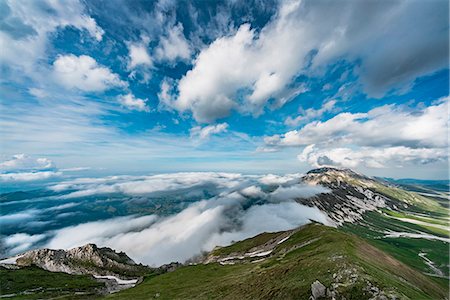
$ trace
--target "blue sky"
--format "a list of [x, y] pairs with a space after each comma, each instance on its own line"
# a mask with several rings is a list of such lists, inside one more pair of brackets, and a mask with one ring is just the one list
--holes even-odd
[[448, 174], [448, 39], [449, 34], [448, 1], [266, 1], [0, 1], [1, 72], [0, 87], [1, 174], [16, 173], [53, 172], [50, 176], [69, 170], [110, 174], [191, 171], [228, 171], [248, 173], [275, 173], [304, 172], [311, 168], [327, 165], [352, 168], [371, 175], [398, 177], [445, 178]]

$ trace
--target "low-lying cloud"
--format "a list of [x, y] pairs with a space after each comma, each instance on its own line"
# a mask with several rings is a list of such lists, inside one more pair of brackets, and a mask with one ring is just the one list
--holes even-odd
[[28, 156], [24, 154], [15, 154], [10, 159], [0, 162], [0, 182], [23, 182], [44, 180], [61, 176], [62, 172], [58, 171], [52, 161], [47, 158], [36, 158]]
[[125, 199], [162, 199], [172, 207], [167, 213], [149, 214], [145, 215], [145, 209], [139, 212], [122, 216], [70, 225], [49, 230], [33, 227], [34, 232], [40, 234], [33, 244], [34, 239], [16, 239], [17, 243], [3, 241], [10, 255], [17, 254], [18, 249], [24, 250], [43, 245], [50, 248], [70, 248], [90, 243], [108, 247], [125, 252], [136, 261], [155, 266], [174, 261], [184, 262], [219, 245], [227, 245], [235, 241], [244, 239], [266, 231], [276, 231], [292, 229], [313, 220], [329, 225], [333, 223], [316, 207], [307, 207], [294, 201], [298, 198], [307, 198], [330, 191], [324, 187], [307, 185], [301, 182], [301, 174], [257, 176], [225, 173], [176, 173], [147, 176], [116, 176], [93, 179], [77, 179], [54, 185], [52, 190], [63, 194], [58, 198], [72, 198], [71, 202], [62, 204], [55, 203], [45, 209], [37, 209], [26, 215], [22, 214], [3, 216], [3, 220], [14, 226], [14, 222], [24, 218], [32, 221], [37, 215], [43, 223], [47, 221], [44, 212], [55, 213], [54, 220], [61, 220], [60, 215], [74, 213], [84, 206], [82, 197], [114, 193], [114, 198], [123, 195]]
[[[265, 231], [280, 231], [294, 228], [313, 220], [326, 224], [331, 224], [325, 215], [319, 209], [304, 206], [292, 201], [254, 205], [247, 209], [243, 208], [250, 200], [238, 193], [234, 192], [221, 197], [197, 202], [177, 214], [164, 218], [154, 216], [117, 218], [104, 221], [86, 223], [58, 230], [46, 246], [53, 248], [69, 248], [89, 243], [95, 243], [100, 246], [106, 246], [125, 252], [139, 262], [155, 266], [174, 261], [183, 262], [200, 254], [204, 251], [209, 251], [218, 245], [227, 245], [234, 241], [244, 239]], [[295, 197], [307, 197], [326, 190], [319, 190], [315, 193], [308, 187], [297, 187], [295, 191]], [[281, 197], [280, 191], [275, 198]], [[300, 193], [305, 188], [305, 194]]]

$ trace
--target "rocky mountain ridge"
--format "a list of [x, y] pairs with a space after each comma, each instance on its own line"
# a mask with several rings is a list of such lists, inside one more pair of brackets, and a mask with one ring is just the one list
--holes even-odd
[[46, 270], [53, 272], [62, 272], [70, 274], [89, 274], [99, 276], [115, 276], [123, 278], [133, 278], [140, 276], [144, 273], [149, 271], [148, 267], [136, 263], [123, 252], [118, 252], [106, 247], [100, 248], [93, 244], [88, 244], [83, 246], [74, 248], [68, 250], [38, 249], [29, 251], [19, 256], [16, 260], [17, 266], [29, 266], [34, 265]]
[[387, 207], [395, 210], [399, 206], [405, 206], [406, 204], [390, 197], [380, 192], [380, 186], [384, 185], [375, 179], [360, 174], [349, 169], [342, 169], [327, 167], [315, 169], [308, 172], [300, 179], [305, 183], [313, 185], [321, 185], [331, 190], [331, 193], [323, 193], [310, 198], [302, 198], [296, 199], [299, 203], [309, 206], [315, 206], [328, 215], [328, 217], [338, 225], [341, 225], [346, 222], [353, 223], [362, 219], [365, 212], [372, 211]]

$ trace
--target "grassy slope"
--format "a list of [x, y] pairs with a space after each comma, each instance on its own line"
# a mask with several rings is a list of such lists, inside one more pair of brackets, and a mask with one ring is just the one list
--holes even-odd
[[49, 272], [36, 267], [26, 267], [16, 270], [12, 270], [0, 268], [0, 295], [17, 294], [13, 299], [48, 299], [54, 297], [58, 297], [58, 299], [91, 299], [97, 294], [97, 290], [105, 285], [96, 281], [91, 276], [79, 275], [71, 275], [63, 273]]
[[[311, 293], [310, 289], [311, 283], [318, 279], [326, 286], [330, 286], [333, 281], [333, 275], [347, 269], [357, 270], [358, 280], [354, 285], [338, 287], [339, 293], [349, 299], [366, 299], [370, 296], [362, 290], [366, 279], [387, 291], [394, 292], [412, 299], [428, 299], [445, 298], [446, 290], [427, 277], [396, 260], [356, 236], [344, 233], [340, 230], [316, 224], [312, 224], [304, 227], [275, 249], [272, 257], [257, 263], [244, 263], [222, 266], [216, 263], [183, 267], [173, 272], [146, 278], [143, 283], [134, 288], [108, 296], [109, 298], [126, 299], [207, 299], [217, 298], [224, 299], [308, 299]], [[250, 239], [231, 246], [245, 251], [254, 245], [254, 240]], [[285, 250], [312, 240], [315, 242], [289, 252]]]
[[[369, 212], [364, 215], [364, 220], [359, 224], [346, 223], [340, 228], [344, 231], [352, 233], [365, 238], [371, 244], [391, 255], [402, 262], [416, 269], [421, 272], [427, 273], [431, 271], [422, 258], [417, 255], [422, 252], [427, 253], [427, 257], [433, 261], [436, 265], [445, 275], [449, 275], [448, 265], [449, 259], [448, 244], [441, 241], [423, 239], [401, 238], [381, 238], [385, 235], [382, 233], [386, 230], [401, 232], [416, 232], [420, 231], [432, 234], [436, 233], [421, 226], [386, 217], [379, 213], [375, 212]], [[447, 279], [435, 278], [431, 278], [442, 286], [448, 289], [449, 282]]]
[[266, 232], [259, 234], [254, 237], [253, 238], [244, 240], [226, 247], [222, 247], [215, 249], [212, 251], [212, 255], [222, 256], [232, 254], [230, 253], [236, 252], [240, 252], [249, 250], [254, 247], [265, 243], [271, 239], [277, 236], [279, 233], [269, 233]]

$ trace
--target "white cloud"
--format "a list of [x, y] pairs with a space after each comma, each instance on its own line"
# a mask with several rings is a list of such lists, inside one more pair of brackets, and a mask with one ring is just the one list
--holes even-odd
[[1, 162], [0, 163], [0, 172], [11, 171], [36, 170], [46, 170], [51, 169], [55, 167], [53, 162], [46, 158], [33, 158], [24, 154], [15, 154], [11, 159]]
[[196, 138], [200, 138], [198, 139], [203, 140], [208, 138], [212, 135], [221, 133], [227, 131], [228, 125], [227, 123], [222, 123], [218, 124], [205, 126], [204, 127], [198, 126], [191, 128], [190, 133], [191, 137]]
[[54, 171], [41, 171], [37, 172], [22, 172], [10, 173], [0, 174], [0, 181], [11, 182], [20, 182], [33, 181], [44, 180], [55, 177], [58, 177], [62, 175], [62, 172]]
[[38, 234], [32, 235], [24, 233], [19, 233], [8, 236], [4, 240], [4, 242], [7, 247], [10, 247], [9, 253], [12, 255], [24, 252], [31, 248], [36, 243], [41, 241], [46, 238], [46, 234]]
[[258, 198], [265, 198], [266, 196], [266, 194], [262, 191], [261, 187], [252, 185], [241, 190], [240, 191], [241, 194], [247, 197]]
[[182, 24], [178, 24], [168, 30], [167, 35], [160, 38], [159, 44], [155, 51], [155, 56], [161, 61], [165, 61], [174, 62], [179, 59], [182, 60], [188, 60], [191, 56], [191, 49], [188, 42], [185, 38], [183, 32], [183, 28]]
[[296, 184], [298, 185], [293, 185], [286, 187], [280, 186], [270, 195], [273, 200], [280, 201], [287, 201], [294, 200], [298, 198], [309, 198], [318, 194], [325, 193], [329, 193], [332, 191], [329, 189], [321, 186], [315, 185], [308, 185]]
[[139, 66], [153, 67], [153, 63], [152, 59], [148, 53], [146, 43], [130, 43], [129, 45], [128, 43], [129, 55], [129, 62], [128, 66], [129, 70], [131, 70]]
[[302, 174], [296, 173], [298, 174], [288, 174], [281, 176], [279, 175], [269, 174], [262, 176], [259, 180], [260, 183], [267, 185], [290, 185], [296, 182], [298, 182]]
[[67, 55], [59, 55], [53, 64], [54, 74], [56, 80], [63, 86], [67, 88], [74, 88], [88, 92], [101, 92], [116, 87], [122, 87], [127, 86], [125, 82], [121, 81], [118, 75], [114, 73], [108, 68], [97, 64], [96, 60], [89, 56], [84, 55], [78, 56], [71, 54]]
[[148, 112], [149, 108], [146, 103], [147, 99], [141, 99], [134, 96], [134, 95], [130, 93], [126, 95], [122, 95], [118, 97], [120, 103], [124, 106], [131, 110], [144, 111]]
[[383, 106], [373, 109], [366, 113], [341, 113], [326, 121], [315, 121], [308, 124], [299, 130], [293, 130], [281, 135], [270, 136], [265, 138], [265, 148], [276, 150], [282, 147], [301, 147], [306, 146], [298, 158], [302, 162], [307, 162], [313, 166], [333, 165], [354, 168], [363, 166], [369, 168], [393, 168], [445, 161], [448, 157], [447, 125], [449, 120], [448, 111], [448, 104], [449, 98], [445, 97], [435, 101], [433, 105], [423, 108], [413, 108], [401, 106], [389, 105]]
[[148, 50], [150, 40], [148, 36], [142, 35], [140, 41], [136, 42], [127, 42], [128, 52], [128, 59], [127, 70], [130, 71], [129, 77], [133, 79], [137, 78], [139, 75], [141, 83], [147, 83], [151, 78], [150, 68], [151, 70], [154, 65], [153, 59]]
[[42, 180], [48, 179], [53, 177], [57, 177], [62, 175], [62, 173], [56, 170], [54, 163], [50, 159], [44, 158], [35, 158], [28, 156], [24, 154], [15, 154], [11, 159], [1, 162], [0, 163], [0, 181], [11, 182], [20, 182]]
[[299, 130], [293, 130], [281, 135], [276, 135], [264, 138], [266, 145], [275, 147], [284, 146], [305, 146], [311, 144], [329, 145], [354, 144], [361, 146], [402, 146], [416, 148], [447, 147], [448, 98], [442, 98], [433, 105], [419, 110], [417, 108], [412, 111], [408, 108], [392, 105], [375, 108], [366, 113], [341, 113], [326, 121], [317, 121], [309, 123]]
[[[283, 202], [258, 205], [254, 205], [247, 209], [244, 208], [252, 203], [250, 199], [264, 192], [247, 188], [245, 193], [237, 193], [230, 189], [208, 200], [199, 201], [192, 204], [187, 208], [176, 214], [168, 217], [158, 217], [154, 216], [136, 217], [131, 216], [112, 219], [104, 221], [90, 222], [58, 230], [46, 246], [52, 248], [69, 248], [89, 243], [95, 243], [100, 246], [107, 246], [125, 252], [137, 261], [156, 266], [174, 261], [183, 262], [205, 251], [211, 250], [217, 245], [228, 245], [231, 241], [244, 239], [265, 231], [275, 231], [291, 229], [306, 223], [311, 219], [327, 224], [331, 224], [325, 215], [316, 208], [307, 207], [283, 198]], [[299, 187], [295, 195], [313, 195], [309, 188]], [[248, 199], [242, 195], [248, 192], [252, 195]], [[304, 189], [304, 193], [299, 192]]]
[[[103, 29], [99, 26], [93, 18], [86, 14], [83, 4], [77, 0], [70, 0], [62, 2], [49, 0], [43, 1], [7, 1], [3, 4], [9, 8], [5, 10], [4, 22], [13, 24], [15, 31], [0, 30], [0, 44], [9, 46], [3, 48], [0, 54], [0, 63], [31, 76], [36, 77], [42, 76], [42, 72], [37, 71], [37, 66], [41, 60], [46, 60], [49, 36], [58, 30], [67, 27], [72, 27], [82, 31], [86, 30], [91, 36], [100, 42], [104, 33]], [[20, 31], [21, 35], [17, 35]]]
[[194, 62], [194, 66], [178, 82], [177, 92], [170, 103], [173, 108], [181, 112], [192, 112], [194, 118], [200, 122], [210, 122], [228, 115], [232, 109], [257, 115], [261, 113], [271, 98], [279, 99], [284, 94], [298, 75], [315, 76], [320, 75], [324, 68], [337, 60], [345, 59], [350, 62], [361, 61], [358, 74], [366, 92], [371, 96], [381, 96], [391, 90], [403, 90], [418, 77], [447, 67], [448, 58], [448, 33], [442, 29], [448, 24], [446, 13], [448, 6], [443, 2], [425, 3], [406, 1], [371, 3], [356, 3], [352, 1], [325, 3], [314, 1], [289, 1], [281, 4], [278, 12], [265, 27], [258, 32], [250, 28], [249, 24], [242, 24], [234, 34], [218, 38], [199, 53]]
[[187, 189], [201, 187], [213, 187], [213, 191], [231, 189], [241, 185], [244, 179], [241, 174], [227, 173], [195, 172], [185, 172], [187, 173], [164, 174], [149, 176], [140, 176], [136, 177], [126, 176], [121, 177], [115, 176], [107, 178], [102, 178], [97, 180], [93, 178], [81, 179], [60, 183], [49, 188], [57, 191], [61, 191], [70, 189], [74, 189], [75, 191], [61, 197], [72, 198], [96, 195], [96, 194], [123, 193], [129, 195], [137, 195], [173, 191], [181, 189], [185, 190]]
[[438, 161], [445, 162], [448, 158], [448, 152], [446, 149], [432, 148], [410, 148], [402, 146], [392, 147], [382, 147], [378, 148], [370, 147], [363, 147], [356, 149], [345, 148], [317, 149], [312, 145], [308, 145], [298, 157], [299, 161], [304, 161], [315, 167], [326, 166], [338, 166], [352, 168], [362, 167], [373, 168], [397, 168], [412, 165], [423, 165]]
[[[238, 240], [253, 236], [264, 231], [275, 231], [291, 229], [313, 220], [327, 224], [331, 224], [325, 215], [316, 208], [306, 207], [292, 201], [297, 197], [310, 197], [328, 190], [317, 187], [311, 187], [300, 183], [301, 174], [292, 174], [284, 178], [280, 176], [274, 179], [284, 185], [271, 193], [261, 188], [261, 181], [272, 184], [274, 176], [244, 175], [229, 173], [176, 173], [150, 176], [113, 176], [102, 178], [79, 178], [59, 183], [51, 188], [70, 197], [80, 197], [112, 192], [130, 195], [142, 195], [168, 198], [181, 205], [169, 216], [148, 215], [144, 216], [131, 215], [80, 224], [40, 233], [48, 240], [46, 247], [55, 248], [70, 248], [90, 243], [111, 247], [117, 250], [124, 251], [137, 261], [154, 265], [177, 261], [184, 261], [204, 251], [211, 250], [217, 245], [227, 245], [233, 240]], [[79, 210], [82, 201], [73, 201], [44, 208], [32, 209], [0, 217], [0, 224], [17, 224], [26, 221], [32, 229], [43, 224], [56, 217], [63, 218]], [[10, 255], [18, 249], [26, 249], [40, 246], [41, 238], [34, 240], [29, 235], [5, 237], [16, 241], [6, 245]]]
[[38, 210], [34, 209], [29, 209], [21, 212], [9, 214], [4, 215], [0, 216], [0, 224], [4, 225], [6, 224], [10, 224], [23, 222], [27, 220], [33, 219], [39, 212]]

